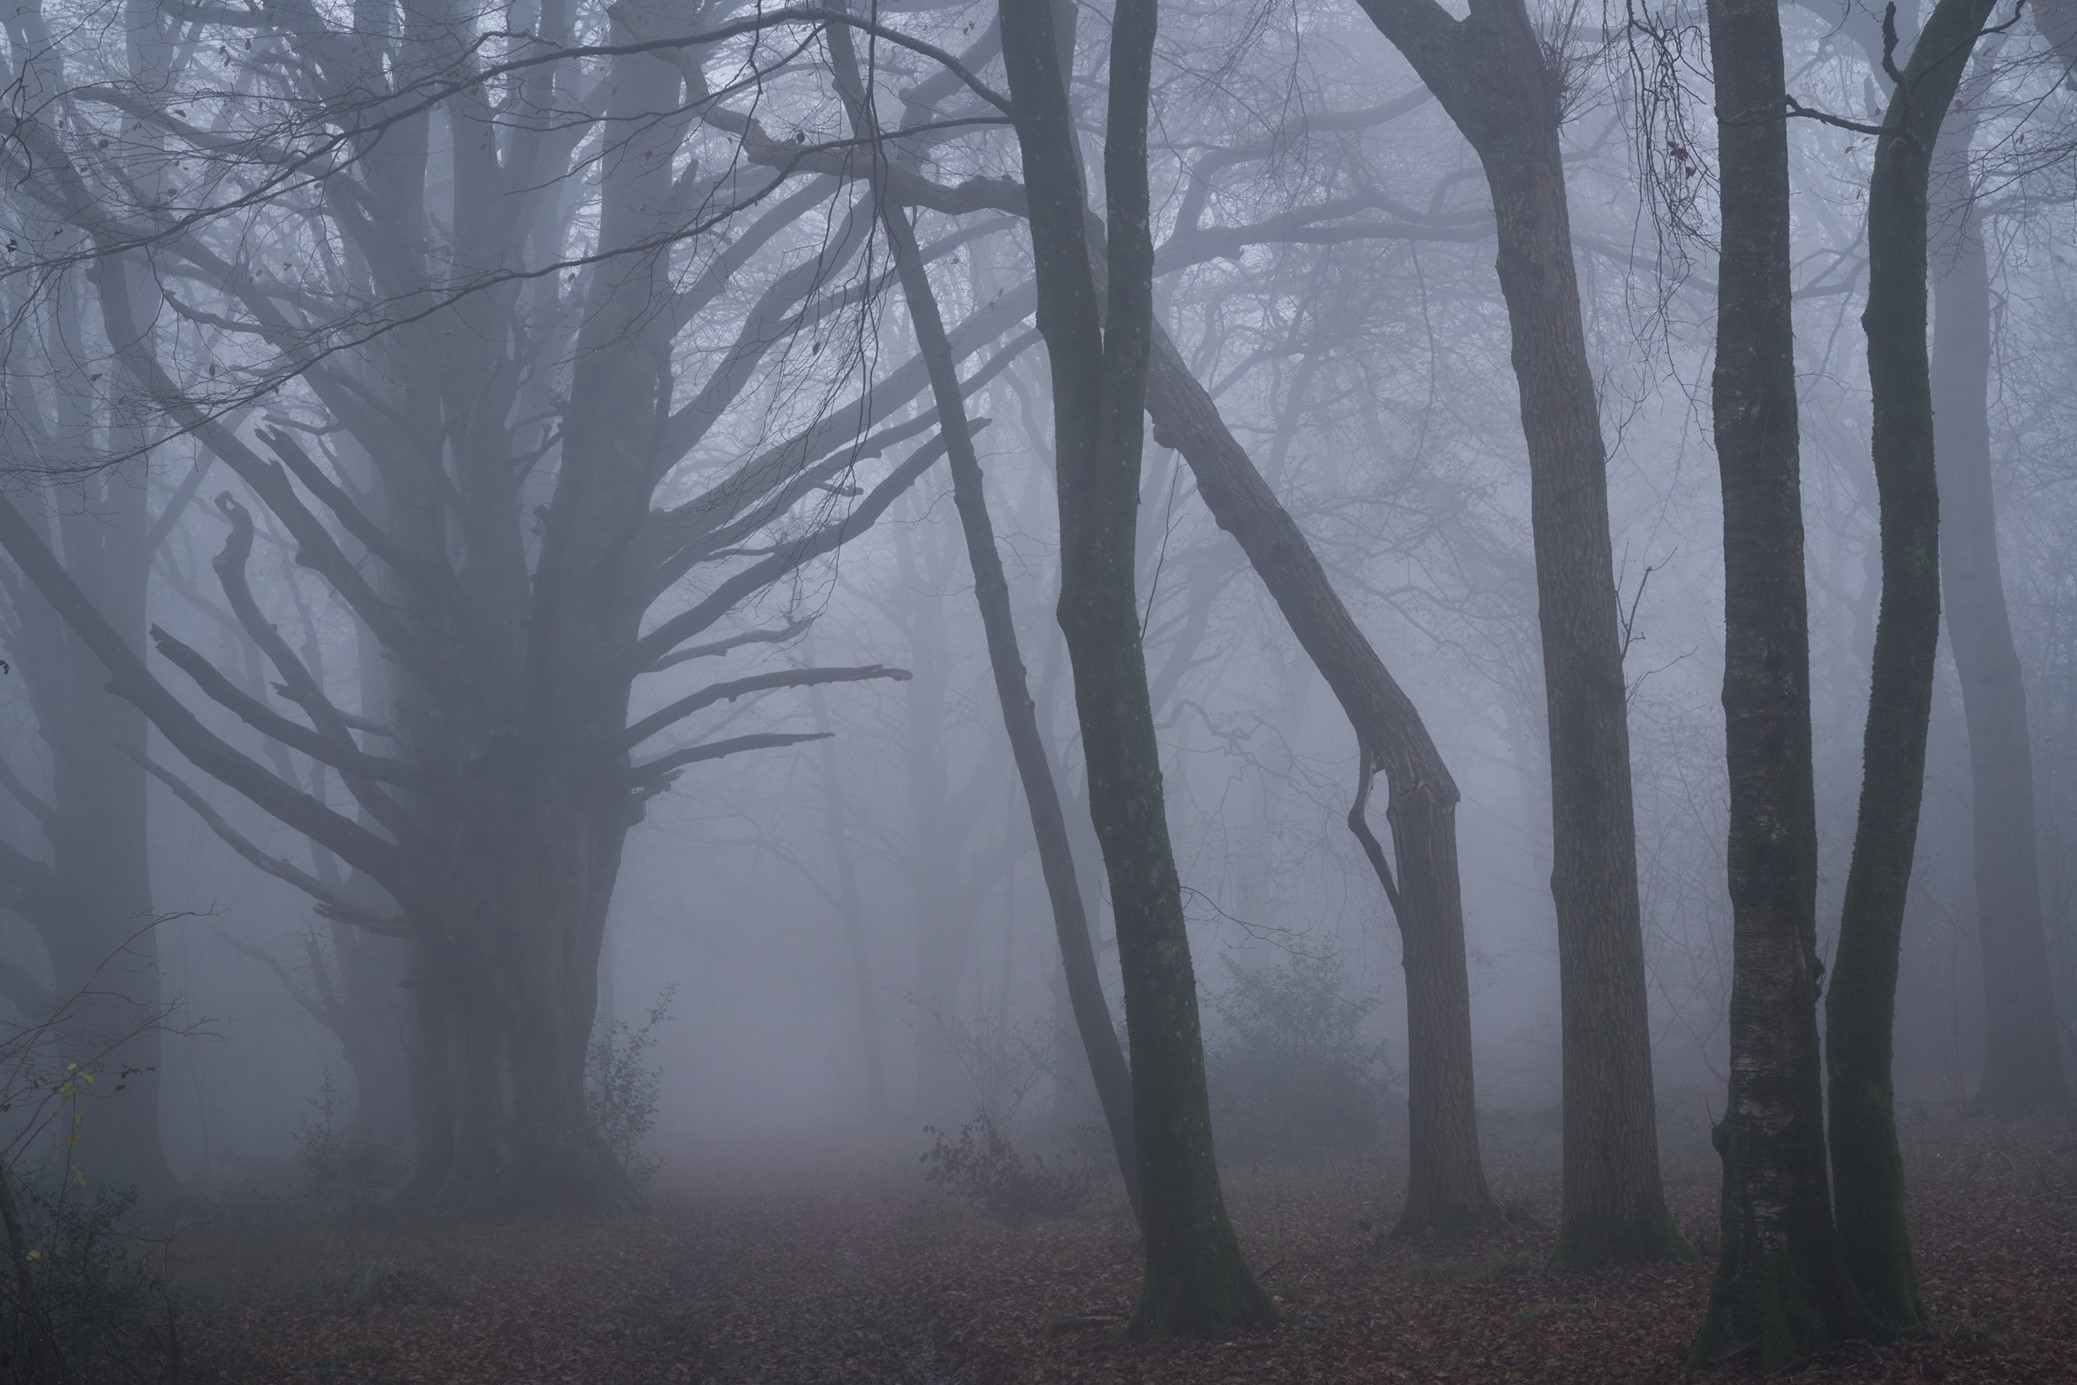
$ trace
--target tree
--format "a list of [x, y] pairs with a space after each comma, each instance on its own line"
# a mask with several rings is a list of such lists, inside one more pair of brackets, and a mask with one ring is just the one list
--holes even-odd
[[[107, 694], [99, 661], [31, 587], [10, 573], [0, 584], [0, 623], [51, 771], [41, 794], [8, 765], [5, 786], [23, 807], [42, 846], [0, 846], [0, 900], [32, 927], [46, 956], [48, 983], [21, 965], [0, 969], [0, 988], [24, 1020], [41, 1020], [59, 997], [70, 998], [58, 1032], [98, 1051], [114, 1035], [125, 1037], [111, 1058], [132, 1072], [127, 1099], [98, 1113], [89, 1166], [97, 1180], [156, 1194], [172, 1186], [159, 1138], [160, 1030], [137, 1019], [161, 1012], [162, 995], [149, 866], [144, 719], [135, 708]], [[97, 441], [135, 437], [135, 420], [109, 396], [137, 388], [135, 378], [117, 371], [115, 391], [94, 388], [106, 376], [89, 341], [107, 342], [142, 286], [125, 265], [92, 264], [20, 279], [8, 286], [9, 315], [25, 347], [55, 367], [48, 382], [11, 372], [1, 383], [7, 464], [47, 483], [51, 501], [39, 527], [68, 570], [90, 589], [133, 650], [145, 642], [146, 594], [155, 550], [186, 507], [192, 490], [176, 490], [153, 515], [146, 487], [96, 472]], [[6, 18], [12, 84], [43, 102], [59, 97], [71, 79], [39, 9], [24, 6]], [[121, 64], [142, 75], [164, 59], [148, 6], [127, 6]], [[28, 199], [16, 197], [8, 208], [20, 233], [48, 241], [66, 229]]]
[[[1972, 847], [1986, 1019], [1982, 1074], [1976, 1099], [1987, 1113], [2009, 1116], [2065, 1108], [2070, 1100], [2052, 987], [2042, 896], [2034, 748], [2021, 662], [2007, 601], [1992, 480], [1992, 449], [1988, 402], [1993, 349], [1991, 276], [1983, 214], [1969, 166], [1979, 116], [1973, 98], [1943, 124], [1931, 171], [1933, 229], [1931, 259], [1935, 313], [1932, 383], [1941, 522], [1940, 568], [1949, 642], [1961, 688], [1970, 756]], [[2035, 9], [2034, 19], [2066, 68], [2077, 63], [2077, 37], [2064, 10]]]
[[1868, 202], [1869, 288], [1864, 318], [1873, 409], [1872, 449], [1880, 502], [1881, 582], [1859, 814], [1831, 986], [1826, 998], [1829, 1140], [1841, 1255], [1866, 1307], [1895, 1329], [1916, 1329], [1925, 1323], [1912, 1255], [1894, 1113], [1892, 1036], [1905, 906], [1918, 830], [1939, 634], [1939, 496], [1935, 464], [1934, 404], [1927, 351], [1927, 206], [1929, 171], [1944, 119], [1994, 0], [1940, 0], [1925, 23], [1900, 74], [1890, 55], [1895, 39], [1893, 10], [1886, 21], [1885, 67], [1897, 83], [1877, 136]]
[[1712, 1138], [1722, 1158], [1721, 1243], [1708, 1314], [1690, 1360], [1699, 1364], [1749, 1352], [1765, 1370], [1838, 1340], [1884, 1335], [1858, 1295], [1838, 1251], [1827, 1174], [1816, 1008], [1819, 967], [1815, 933], [1817, 850], [1810, 721], [1808, 608], [1805, 587], [1793, 324], [1785, 67], [1778, 0], [1715, 0], [1708, 11], [1718, 129], [1721, 220], [1717, 345], [1712, 397], [1724, 513], [1726, 757], [1731, 798], [1727, 867], [1734, 922], [1729, 1098]]
[[[0, 542], [166, 739], [204, 773], [309, 838], [382, 896], [374, 905], [258, 845], [219, 812], [204, 819], [248, 860], [308, 891], [330, 917], [409, 944], [419, 1190], [467, 1203], [619, 1204], [633, 1191], [592, 1128], [582, 1088], [601, 933], [623, 842], [643, 803], [695, 764], [814, 737], [769, 731], [635, 753], [707, 707], [780, 689], [903, 675], [875, 664], [841, 671], [785, 667], [686, 689], [690, 661], [767, 641], [749, 606], [774, 584], [863, 531], [940, 453], [926, 442], [833, 518], [816, 507], [860, 463], [929, 430], [928, 414], [880, 428], [925, 382], [919, 364], [864, 399], [800, 411], [790, 433], [757, 381], [769, 355], [870, 301], [875, 282], [840, 282], [870, 216], [838, 216], [836, 238], [818, 247], [796, 223], [838, 190], [828, 179], [728, 160], [707, 176], [689, 141], [738, 150], [753, 127], [708, 93], [696, 35], [672, 49], [565, 50], [576, 20], [552, 6], [537, 33], [425, 4], [362, 7], [346, 31], [305, 9], [199, 21], [258, 35], [264, 60], [196, 46], [198, 105], [225, 67], [254, 86], [226, 115], [237, 137], [191, 123], [162, 93], [115, 80], [88, 88], [83, 115], [61, 128], [41, 113], [16, 123], [6, 156], [45, 208], [86, 233], [88, 263], [124, 267], [152, 254], [169, 312], [229, 331], [242, 346], [223, 385], [218, 363], [173, 355], [115, 311], [105, 335], [149, 407], [154, 433], [191, 432], [242, 483], [366, 632], [390, 673], [390, 708], [353, 707], [281, 635], [247, 575], [257, 524], [244, 500], [218, 499], [231, 535], [213, 567], [235, 622], [270, 665], [289, 713], [241, 688], [170, 631], [155, 633], [156, 654], [194, 686], [177, 696], [64, 570], [20, 511], [0, 504]], [[351, 811], [260, 764], [195, 714], [200, 705], [335, 773]], [[209, 166], [199, 204], [167, 226], [144, 213], [175, 195], [174, 155]], [[791, 271], [754, 285], [740, 272], [760, 250], [791, 237], [810, 252]], [[952, 335], [963, 358], [1022, 318], [1014, 303], [983, 311]], [[724, 345], [704, 377], [675, 348], [695, 323]], [[247, 435], [227, 411], [292, 389], [267, 426]], [[655, 609], [695, 569], [704, 595]], [[256, 265], [224, 252], [256, 244], [289, 252]], [[733, 460], [695, 483], [703, 445]], [[657, 17], [616, 9], [623, 40]], [[571, 180], [598, 161], [595, 194]], [[733, 240], [706, 235], [742, 216]]]
[[838, 24], [828, 32], [838, 85], [856, 135], [872, 144], [874, 202], [890, 246], [946, 442], [955, 501], [971, 569], [999, 706], [1029, 813], [1056, 932], [1071, 1009], [1128, 1198], [1137, 1215], [1141, 1204], [1130, 1073], [1103, 991], [1051, 754], [1043, 739], [1015, 629], [1013, 609], [985, 493], [982, 472], [949, 339], [921, 251], [905, 213], [887, 194], [888, 168], [878, 120], [859, 70], [848, 27]]
[[1460, 21], [1431, 0], [1360, 0], [1364, 10], [1419, 74], [1478, 154], [1490, 189], [1499, 236], [1497, 271], [1508, 310], [1529, 466], [1551, 764], [1554, 898], [1558, 922], [1564, 1079], [1564, 1192], [1554, 1267], [1586, 1267], [1648, 1257], [1693, 1258], [1665, 1207], [1660, 1177], [1637, 872], [1625, 683], [1607, 504], [1607, 452], [1581, 317], [1561, 151], [1562, 79], [1521, 0], [1476, 0]]
[[1139, 626], [1134, 557], [1147, 373], [1152, 353], [1154, 256], [1146, 159], [1147, 113], [1156, 20], [1156, 0], [1122, 0], [1113, 23], [1105, 149], [1109, 270], [1105, 309], [1099, 310], [1080, 166], [1059, 27], [1051, 4], [1005, 4], [1001, 10], [1003, 44], [1022, 156], [1039, 293], [1038, 320], [1051, 358], [1061, 543], [1060, 624], [1068, 645], [1088, 771], [1090, 805], [1111, 886], [1124, 984], [1145, 1256], [1144, 1281], [1131, 1328], [1139, 1337], [1218, 1332], [1272, 1319], [1275, 1311], [1248, 1269], [1225, 1213], [1213, 1150], [1194, 973], [1168, 827]]

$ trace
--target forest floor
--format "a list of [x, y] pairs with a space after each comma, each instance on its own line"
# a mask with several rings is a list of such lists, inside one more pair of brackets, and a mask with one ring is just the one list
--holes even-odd
[[[1008, 1224], [978, 1213], [883, 1155], [867, 1173], [833, 1139], [688, 1166], [661, 1180], [653, 1210], [617, 1219], [309, 1228], [182, 1240], [170, 1265], [188, 1300], [184, 1353], [199, 1380], [275, 1385], [309, 1382], [580, 1382], [609, 1385], [655, 1382], [1124, 1382], [1463, 1381], [1636, 1382], [1676, 1380], [1704, 1309], [1715, 1230], [1715, 1160], [1703, 1144], [1667, 1149], [1667, 1180], [1676, 1218], [1706, 1252], [1702, 1263], [1558, 1276], [1543, 1274], [1558, 1197], [1555, 1130], [1531, 1124], [1496, 1138], [1487, 1165], [1497, 1198], [1538, 1221], [1457, 1246], [1381, 1243], [1400, 1194], [1390, 1167], [1228, 1169], [1228, 1202], [1252, 1263], [1285, 1312], [1281, 1325], [1232, 1340], [1142, 1349], [1121, 1339], [1138, 1280], [1137, 1252], [1122, 1201], [1107, 1197], [1065, 1219]], [[2077, 1138], [2070, 1132], [1919, 1117], [1904, 1121], [1915, 1233], [1934, 1335], [1906, 1345], [1844, 1349], [1798, 1370], [1797, 1379], [1832, 1381], [2077, 1381]], [[1735, 1362], [1714, 1376], [1745, 1376]]]

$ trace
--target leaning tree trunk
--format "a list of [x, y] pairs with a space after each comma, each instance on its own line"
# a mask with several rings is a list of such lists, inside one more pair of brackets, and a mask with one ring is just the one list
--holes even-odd
[[1015, 628], [1013, 607], [986, 500], [984, 481], [952, 349], [915, 235], [901, 208], [885, 195], [885, 159], [846, 25], [838, 24], [827, 33], [839, 83], [858, 137], [874, 142], [874, 194], [927, 372], [951, 471], [955, 502], [975, 582], [975, 593], [1006, 733], [1024, 792], [1055, 925], [1072, 1012], [1130, 1204], [1137, 1217], [1141, 1204], [1132, 1110], [1131, 1076], [1103, 991], [1051, 757], [1041, 732]]
[[1731, 800], [1727, 864], [1734, 925], [1729, 1099], [1713, 1138], [1723, 1160], [1720, 1254], [1707, 1317], [1691, 1359], [1700, 1364], [1750, 1352], [1764, 1370], [1839, 1340], [1881, 1334], [1847, 1276], [1835, 1239], [1827, 1176], [1816, 1015], [1818, 960], [1815, 933], [1817, 853], [1809, 695], [1809, 648], [1798, 452], [1784, 62], [1777, 0], [1714, 0], [1709, 15], [1719, 134], [1722, 223], [1718, 332], [1713, 404], [1724, 508], [1726, 755]]
[[1635, 841], [1625, 682], [1608, 513], [1607, 455], [1580, 311], [1559, 135], [1559, 82], [1522, 0], [1474, 0], [1467, 19], [1455, 20], [1431, 0], [1360, 0], [1368, 14], [1422, 76], [1482, 160], [1498, 231], [1497, 271], [1508, 314], [1531, 481], [1531, 510], [1550, 746], [1554, 904], [1557, 918], [1563, 1051], [1564, 1190], [1553, 1267], [1578, 1268], [1652, 1257], [1687, 1259], [1695, 1255], [1665, 1208], [1660, 1174]]
[[1892, 1056], [1895, 998], [1905, 908], [1919, 821], [1940, 623], [1939, 518], [1933, 407], [1927, 350], [1927, 199], [1930, 156], [1970, 51], [1992, 8], [1992, 0], [1940, 0], [1921, 32], [1877, 139], [1868, 206], [1869, 288], [1865, 318], [1873, 418], [1872, 448], [1880, 505], [1881, 592], [1864, 747], [1864, 779], [1832, 980], [1826, 1000], [1829, 1136], [1840, 1252], [1865, 1305], [1893, 1327], [1909, 1331], [1925, 1324], [1908, 1229], [1902, 1162], [1895, 1125]]
[[[1402, 938], [1408, 1004], [1409, 1176], [1407, 1200], [1393, 1234], [1454, 1234], [1502, 1218], [1483, 1175], [1477, 1136], [1468, 979], [1454, 821], [1458, 790], [1423, 722], [1335, 591], [1304, 535], [1276, 497], [1164, 332], [1156, 344], [1146, 404], [1158, 442], [1181, 452], [1215, 521], [1235, 538], [1305, 651], [1336, 695], [1358, 736], [1362, 788], [1350, 819], [1388, 895]], [[1398, 859], [1398, 883], [1362, 816], [1371, 772], [1383, 768], [1389, 785], [1388, 818]]]
[[1975, 118], [1973, 102], [1951, 119], [1934, 158], [1932, 208], [1937, 221], [1930, 266], [1934, 281], [1933, 402], [1942, 534], [1940, 561], [1949, 640], [1962, 693], [1970, 759], [1975, 889], [1985, 1003], [1985, 1044], [1978, 1102], [1986, 1112], [2006, 1116], [2066, 1108], [2069, 1100], [2048, 962], [2040, 879], [2033, 751], [2022, 667], [2010, 623], [2000, 564], [1987, 401], [1992, 354], [1991, 281], [1981, 222], [1967, 168]]
[[1038, 318], [1052, 364], [1062, 569], [1059, 619], [1070, 653], [1094, 819], [1112, 891], [1129, 1034], [1145, 1260], [1142, 1293], [1130, 1327], [1138, 1337], [1220, 1332], [1274, 1318], [1275, 1310], [1249, 1271], [1225, 1212], [1213, 1148], [1194, 972], [1171, 843], [1137, 610], [1134, 551], [1152, 314], [1153, 251], [1146, 163], [1146, 133], [1156, 0], [1121, 0], [1113, 24], [1105, 160], [1111, 255], [1107, 313], [1100, 313], [1086, 230], [1079, 158], [1052, 4], [1004, 3], [999, 10], [1026, 182], [1039, 294]]

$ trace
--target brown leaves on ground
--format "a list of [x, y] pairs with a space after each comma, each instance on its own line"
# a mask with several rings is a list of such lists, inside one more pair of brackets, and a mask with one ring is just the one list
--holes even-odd
[[[187, 1335], [198, 1378], [236, 1382], [813, 1382], [908, 1383], [1422, 1381], [1639, 1382], [1676, 1380], [1706, 1302], [1708, 1262], [1560, 1276], [1542, 1274], [1558, 1197], [1553, 1140], [1496, 1151], [1492, 1171], [1498, 1197], [1533, 1221], [1457, 1246], [1380, 1244], [1399, 1195], [1393, 1175], [1375, 1168], [1228, 1170], [1229, 1201], [1258, 1274], [1286, 1311], [1280, 1327], [1232, 1340], [1138, 1348], [1121, 1339], [1138, 1278], [1137, 1248], [1121, 1202], [1055, 1222], [1008, 1225], [975, 1215], [884, 1155], [868, 1174], [833, 1146], [686, 1171], [650, 1214], [630, 1218], [368, 1228], [189, 1245], [178, 1268], [198, 1294]], [[1928, 1341], [1843, 1349], [1800, 1369], [1798, 1379], [1833, 1381], [2077, 1381], [2077, 1170], [2069, 1131], [1917, 1120], [1906, 1121], [1921, 1274], [1937, 1330]], [[1701, 1147], [1668, 1151], [1668, 1187], [1682, 1227], [1713, 1246], [1715, 1176]]]

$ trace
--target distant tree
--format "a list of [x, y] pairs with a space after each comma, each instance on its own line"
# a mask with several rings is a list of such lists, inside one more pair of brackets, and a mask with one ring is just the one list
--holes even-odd
[[[777, 582], [861, 532], [940, 455], [927, 442], [836, 514], [824, 503], [859, 463], [929, 431], [928, 415], [879, 428], [925, 384], [920, 364], [866, 397], [787, 412], [774, 353], [814, 375], [822, 336], [869, 301], [877, 282], [845, 278], [871, 209], [838, 211], [830, 241], [799, 223], [840, 189], [810, 172], [725, 157], [759, 132], [707, 89], [702, 60], [733, 61], [723, 40], [688, 37], [676, 50], [588, 52], [577, 15], [552, 5], [537, 28], [415, 1], [330, 20], [306, 8], [197, 18], [222, 44], [190, 44], [168, 91], [109, 73], [17, 122], [3, 158], [45, 214], [82, 231], [79, 263], [124, 271], [151, 263], [165, 311], [239, 342], [232, 360], [195, 360], [112, 311], [105, 338], [154, 435], [188, 431], [232, 474], [363, 629], [389, 677], [388, 706], [356, 706], [284, 638], [247, 572], [259, 527], [246, 500], [218, 499], [230, 535], [213, 566], [232, 618], [273, 670], [275, 694], [251, 694], [171, 632], [156, 632], [156, 653], [194, 685], [177, 695], [72, 577], [17, 508], [0, 503], [0, 543], [166, 740], [207, 775], [315, 842], [371, 897], [261, 847], [176, 774], [154, 766], [244, 858], [308, 891], [331, 919], [404, 940], [410, 951], [418, 1190], [465, 1202], [619, 1203], [632, 1192], [583, 1106], [582, 1064], [595, 1013], [599, 941], [624, 838], [647, 800], [694, 764], [814, 736], [767, 731], [637, 752], [704, 708], [777, 689], [901, 674], [875, 665], [831, 671], [789, 666], [686, 688], [685, 665], [798, 633], [796, 620], [762, 625], [746, 607]], [[348, 812], [250, 756], [195, 715], [210, 705], [330, 773], [352, 798]], [[954, 334], [965, 356], [1021, 319], [1014, 303], [983, 311]], [[754, 255], [792, 238], [805, 253], [792, 271], [759, 281], [743, 274]], [[663, 17], [625, 6], [612, 12], [622, 51]], [[235, 425], [235, 405], [280, 398], [254, 433]], [[695, 362], [677, 349], [695, 327], [720, 349]]]
[[[1985, 997], [1985, 1041], [1977, 1101], [1987, 1113], [2010, 1116], [2066, 1108], [2071, 1099], [2054, 999], [2043, 895], [2034, 739], [1999, 547], [1999, 522], [1992, 487], [1993, 453], [1988, 405], [1995, 348], [1991, 267], [1985, 241], [1985, 214], [1970, 162], [1980, 115], [1972, 98], [1944, 122], [1931, 173], [1932, 271], [1935, 312], [1932, 383], [1941, 525], [1940, 566], [1949, 641], [1961, 690], [1969, 746], [1976, 917]], [[2030, 7], [2029, 13], [2065, 70], [2077, 67], [2077, 27], [2064, 7]]]

